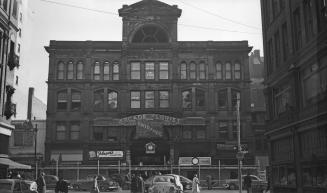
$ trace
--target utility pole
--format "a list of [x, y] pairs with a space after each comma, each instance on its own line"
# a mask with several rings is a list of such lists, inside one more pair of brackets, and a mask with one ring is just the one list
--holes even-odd
[[236, 156], [238, 160], [238, 173], [239, 189], [239, 193], [242, 193], [242, 173], [241, 168], [242, 160], [244, 156], [243, 152], [241, 150], [241, 139], [240, 122], [240, 95], [237, 95], [237, 107], [236, 111], [237, 115], [237, 128], [238, 146], [238, 151]]
[[37, 134], [38, 130], [37, 125], [36, 123], [34, 130], [34, 143], [35, 143], [34, 147], [34, 151], [35, 167], [35, 175], [37, 179], [38, 171], [37, 173], [38, 169], [38, 165], [37, 154]]

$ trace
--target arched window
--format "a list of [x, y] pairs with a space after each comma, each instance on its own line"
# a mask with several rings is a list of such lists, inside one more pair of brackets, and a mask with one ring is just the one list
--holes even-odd
[[113, 65], [113, 80], [119, 80], [119, 63], [118, 62], [114, 62]]
[[241, 79], [241, 67], [240, 62], [239, 64], [238, 62], [234, 64], [234, 74], [233, 72], [234, 76], [234, 79], [239, 80], [237, 79]]
[[81, 92], [74, 90], [72, 90], [71, 97], [71, 110], [73, 111], [77, 111], [81, 110]]
[[192, 89], [189, 89], [182, 92], [182, 104], [184, 109], [192, 109]]
[[77, 80], [79, 80], [83, 79], [84, 66], [82, 62], [80, 60], [77, 64], [76, 77]]
[[68, 104], [68, 97], [67, 90], [63, 90], [65, 91], [59, 91], [57, 94], [57, 110], [67, 110]]
[[100, 68], [100, 64], [97, 60], [94, 65], [93, 72], [93, 79], [96, 80], [100, 80], [101, 73]]
[[141, 42], [150, 43], [161, 43], [168, 42], [168, 36], [166, 32], [164, 30], [157, 26], [153, 25], [146, 25], [148, 26], [141, 27], [135, 34], [132, 40], [133, 43], [143, 43]]
[[110, 90], [108, 90], [108, 109], [111, 110], [117, 109], [118, 105], [118, 102], [117, 97], [118, 99], [117, 95], [118, 96], [117, 92]]
[[216, 74], [216, 79], [220, 80], [221, 78], [222, 80], [222, 65], [219, 61], [217, 64], [216, 62], [216, 71], [215, 76]]
[[63, 80], [64, 78], [65, 69], [64, 66], [65, 66], [63, 62], [59, 62], [57, 65], [57, 79], [59, 80]]
[[67, 80], [72, 80], [74, 77], [74, 65], [72, 61], [69, 61], [67, 65]]
[[227, 62], [225, 65], [225, 79], [230, 79], [233, 77], [231, 75], [232, 71], [231, 67], [231, 63]]
[[187, 64], [184, 62], [182, 62], [180, 66], [180, 78], [183, 79], [187, 79]]
[[191, 62], [190, 65], [189, 74], [189, 78], [192, 79], [196, 79], [196, 64], [193, 62]]
[[104, 90], [97, 90], [99, 91], [95, 91], [94, 94], [93, 100], [94, 102], [93, 101], [94, 110], [97, 111], [102, 111], [104, 108]]
[[107, 60], [105, 63], [104, 61], [103, 72], [103, 80], [110, 80], [110, 64]]
[[206, 79], [206, 72], [207, 74], [206, 70], [207, 72], [206, 68], [206, 64], [203, 62], [202, 61], [199, 65], [199, 79]]

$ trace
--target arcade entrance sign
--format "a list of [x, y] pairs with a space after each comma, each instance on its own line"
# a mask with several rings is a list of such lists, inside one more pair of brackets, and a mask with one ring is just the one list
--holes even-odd
[[119, 123], [122, 125], [136, 125], [134, 124], [138, 121], [155, 121], [153, 120], [161, 121], [166, 125], [178, 125], [181, 123], [180, 119], [177, 118], [164, 115], [156, 114], [141, 114], [139, 115], [135, 115], [123, 118], [119, 120]]

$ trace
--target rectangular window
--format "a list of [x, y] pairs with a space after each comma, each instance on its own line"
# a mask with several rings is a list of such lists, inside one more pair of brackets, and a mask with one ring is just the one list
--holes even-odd
[[282, 26], [282, 42], [283, 46], [282, 44], [283, 48], [283, 60], [285, 61], [288, 57], [289, 51], [288, 42], [288, 38], [287, 23], [284, 23]]
[[314, 36], [313, 20], [313, 16], [312, 11], [313, 7], [312, 0], [308, 0], [305, 2], [304, 9], [304, 15], [305, 25], [306, 35], [306, 39], [309, 40]]
[[275, 44], [275, 65], [277, 69], [280, 65], [280, 40], [279, 31], [278, 31], [274, 34]]
[[195, 95], [196, 99], [196, 107], [204, 107], [205, 105], [205, 92], [199, 89], [194, 90], [196, 91]]
[[145, 65], [145, 79], [149, 80], [150, 78], [151, 80], [155, 78], [155, 71], [154, 62], [146, 62]]
[[117, 128], [109, 127], [107, 131], [107, 141], [113, 142], [118, 141], [119, 135], [119, 128]]
[[60, 110], [67, 110], [68, 104], [67, 96], [67, 92], [59, 92], [57, 96], [57, 109]]
[[72, 111], [77, 111], [81, 110], [81, 93], [79, 92], [74, 91], [72, 92], [72, 96], [71, 107]]
[[275, 114], [278, 115], [286, 111], [287, 105], [291, 104], [290, 103], [290, 89], [289, 87], [283, 88], [284, 87], [276, 89], [275, 90]]
[[159, 91], [160, 103], [159, 101], [160, 105], [159, 103], [160, 108], [168, 108], [169, 106], [169, 92], [167, 91]]
[[109, 110], [117, 109], [118, 105], [117, 92], [109, 90], [108, 93], [108, 106]]
[[[319, 94], [321, 90], [322, 86], [321, 84], [320, 86], [320, 81], [321, 77], [326, 77], [326, 75], [322, 75], [320, 78], [319, 65], [315, 63], [315, 64], [310, 65], [307, 69], [304, 70], [303, 75], [303, 83], [305, 100], [308, 102], [309, 102]], [[324, 72], [326, 72], [326, 70], [321, 71]]]
[[192, 139], [192, 129], [183, 128], [182, 133], [183, 140], [184, 139]]
[[223, 139], [227, 139], [228, 137], [228, 122], [226, 121], [219, 121], [219, 138]]
[[154, 108], [155, 104], [154, 106], [155, 100], [154, 95], [154, 91], [146, 91], [145, 94], [145, 108]]
[[70, 134], [70, 139], [73, 140], [79, 140], [80, 136], [80, 123], [78, 122], [73, 122], [71, 123]]
[[227, 89], [222, 89], [224, 90], [219, 90], [218, 93], [218, 107], [221, 108], [227, 108], [228, 103], [227, 100]]
[[300, 8], [296, 9], [296, 12], [295, 10], [293, 14], [294, 26], [294, 40], [295, 50], [299, 50], [302, 46], [302, 30], [300, 16], [299, 9]]
[[199, 78], [203, 80], [204, 79], [206, 79], [206, 65], [204, 63], [200, 63], [199, 68]]
[[222, 79], [222, 64], [221, 63], [217, 63], [216, 66], [216, 79]]
[[83, 79], [83, 68], [84, 66], [82, 62], [78, 62], [77, 65], [76, 79], [79, 80]]
[[68, 80], [72, 80], [74, 77], [74, 66], [73, 62], [69, 62], [67, 65], [67, 78]]
[[181, 104], [183, 104], [183, 108], [186, 109], [192, 109], [192, 90], [185, 90], [187, 91], [183, 91], [182, 94], [183, 103]]
[[234, 66], [234, 78], [235, 80], [239, 80], [241, 77], [241, 68], [240, 63], [235, 63]]
[[206, 130], [204, 129], [197, 129], [196, 132], [196, 138], [199, 139], [206, 139]]
[[114, 62], [113, 65], [113, 80], [119, 80], [119, 66], [118, 62]]
[[104, 92], [103, 90], [99, 90], [99, 91], [94, 92], [94, 98], [93, 101], [94, 99], [93, 103], [94, 109], [96, 111], [100, 111], [104, 109]]
[[274, 71], [274, 67], [273, 60], [274, 62], [273, 57], [274, 59], [273, 54], [273, 47], [272, 40], [271, 38], [268, 42], [267, 48], [268, 52], [267, 56], [268, 58], [267, 63], [268, 61], [268, 72], [271, 73]]
[[159, 77], [161, 79], [168, 79], [169, 77], [169, 63], [167, 62], [160, 62], [159, 65], [159, 72], [160, 70]]
[[24, 131], [16, 130], [13, 132], [14, 136], [14, 146], [33, 146], [34, 136], [33, 131]]
[[140, 62], [132, 62], [131, 65], [131, 79], [134, 80], [140, 80]]
[[187, 67], [186, 63], [181, 63], [180, 70], [181, 75], [180, 73], [180, 75], [181, 77], [179, 78], [183, 79], [187, 79]]
[[193, 62], [191, 62], [190, 65], [190, 70], [189, 68], [190, 74], [190, 79], [196, 79], [196, 64]]
[[58, 62], [57, 69], [57, 79], [59, 80], [63, 80], [64, 78], [65, 71], [64, 67], [64, 63], [60, 62], [59, 64]]
[[56, 128], [56, 139], [59, 140], [65, 140], [66, 138], [66, 124], [63, 122], [58, 122]]
[[110, 66], [109, 62], [105, 62], [104, 64], [103, 73], [103, 79], [106, 80], [110, 80]]
[[93, 77], [94, 80], [100, 80], [101, 74], [100, 67], [100, 63], [99, 62], [95, 62], [94, 66]]
[[228, 80], [226, 79], [231, 79], [232, 78], [231, 74], [232, 72], [230, 71], [232, 71], [231, 67], [231, 63], [226, 63], [225, 66], [225, 79]]
[[131, 108], [140, 108], [140, 91], [131, 91]]
[[102, 127], [94, 127], [93, 130], [93, 139], [96, 141], [103, 141], [104, 139], [104, 128]]

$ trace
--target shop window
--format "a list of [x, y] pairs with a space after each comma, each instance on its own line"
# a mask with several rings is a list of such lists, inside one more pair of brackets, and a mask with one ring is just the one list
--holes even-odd
[[140, 71], [141, 73], [140, 68], [140, 62], [132, 62], [131, 65], [131, 75], [130, 75], [132, 80], [139, 80], [140, 78]]
[[218, 107], [221, 108], [227, 108], [228, 104], [228, 100], [227, 89], [221, 89], [223, 90], [219, 90], [218, 93]]
[[81, 110], [81, 92], [77, 91], [72, 91], [71, 107], [72, 111], [77, 111]]
[[93, 130], [93, 139], [96, 141], [103, 141], [104, 139], [104, 128], [102, 127], [94, 127]]
[[140, 91], [131, 91], [131, 108], [135, 109], [136, 108], [140, 108], [141, 103], [140, 98]]
[[232, 78], [232, 74], [231, 63], [227, 62], [225, 65], [225, 79], [228, 80]]
[[67, 91], [61, 91], [57, 93], [57, 110], [67, 110], [68, 104], [68, 102]]
[[70, 139], [73, 140], [79, 140], [80, 136], [80, 123], [78, 122], [73, 122], [71, 123], [70, 134]]
[[152, 81], [155, 77], [155, 73], [154, 62], [145, 62], [145, 79], [147, 80], [151, 79]]
[[95, 62], [93, 69], [93, 79], [96, 80], [100, 80], [101, 76], [101, 72], [100, 69], [101, 67], [99, 62], [97, 62], [99, 61]]
[[118, 141], [119, 135], [119, 129], [117, 128], [111, 128], [111, 126], [108, 130], [107, 135], [107, 141], [113, 142]]
[[118, 62], [114, 62], [113, 65], [113, 80], [119, 80], [119, 63]]
[[103, 72], [103, 79], [106, 80], [110, 80], [110, 63], [106, 61], [105, 63], [104, 61]]
[[234, 76], [234, 79], [237, 80], [241, 79], [241, 67], [240, 63], [235, 63], [234, 66], [234, 74], [233, 72]]
[[63, 62], [59, 62], [57, 65], [57, 79], [59, 80], [63, 80], [64, 78], [65, 68], [64, 70], [65, 67], [63, 66], [65, 66]]
[[94, 96], [93, 100], [94, 100], [93, 104], [94, 108], [95, 111], [99, 111], [103, 110], [104, 106], [104, 92], [103, 90], [99, 90], [95, 92], [94, 91]]
[[184, 109], [192, 109], [192, 91], [190, 88], [189, 90], [183, 91], [182, 94], [182, 101], [183, 99], [182, 104]]
[[78, 80], [79, 80], [83, 79], [84, 73], [84, 66], [82, 62], [81, 61], [77, 63], [76, 78]]
[[72, 80], [74, 77], [74, 65], [72, 61], [70, 61], [69, 63], [68, 61], [67, 68], [67, 80]]
[[183, 79], [187, 79], [187, 64], [184, 62], [182, 62], [180, 66], [180, 75], [181, 77], [179, 78]]
[[206, 68], [206, 64], [202, 62], [199, 64], [199, 79], [203, 80], [206, 79], [206, 75], [207, 71]]
[[154, 108], [155, 104], [154, 106], [155, 100], [154, 95], [154, 91], [146, 91], [145, 94], [145, 108]]
[[168, 108], [169, 106], [169, 92], [167, 91], [159, 91], [159, 99], [160, 97], [159, 106], [161, 108]]
[[194, 90], [197, 92], [195, 94], [196, 98], [196, 107], [205, 107], [205, 92], [199, 89]]
[[194, 80], [195, 78], [196, 80], [196, 64], [193, 62], [190, 63], [189, 74], [189, 78]]
[[110, 90], [108, 90], [108, 106], [109, 110], [112, 110], [117, 109], [118, 105], [118, 99], [117, 95], [118, 96], [117, 92]]
[[182, 135], [183, 139], [192, 139], [192, 129], [184, 128], [182, 131]]
[[206, 139], [206, 130], [204, 129], [197, 129], [196, 132], [196, 138], [199, 139]]
[[133, 43], [163, 43], [168, 42], [168, 36], [166, 32], [162, 29], [159, 27], [152, 25], [148, 25], [139, 29], [135, 34], [132, 40]]
[[169, 77], [169, 63], [167, 62], [160, 62], [159, 65], [159, 78], [162, 79], [168, 79]]
[[66, 124], [63, 122], [58, 122], [56, 126], [56, 139], [59, 140], [65, 140], [66, 138]]
[[218, 62], [217, 64], [216, 62], [216, 79], [220, 80], [221, 78], [222, 80], [222, 64]]
[[219, 138], [223, 139], [227, 139], [228, 137], [228, 122], [226, 121], [219, 121]]

